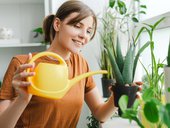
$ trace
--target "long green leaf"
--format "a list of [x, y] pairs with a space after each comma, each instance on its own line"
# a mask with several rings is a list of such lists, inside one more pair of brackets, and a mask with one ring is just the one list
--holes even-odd
[[167, 60], [167, 64], [169, 68], [170, 66], [170, 43], [169, 41], [168, 53]]
[[121, 74], [122, 73], [124, 64], [124, 62], [121, 49], [120, 44], [118, 36], [117, 38], [116, 51], [116, 56], [117, 54], [116, 59], [116, 61], [120, 70]]
[[112, 69], [115, 75], [116, 81], [118, 85], [124, 85], [124, 81], [121, 73], [116, 62], [114, 57], [111, 53], [110, 49], [106, 47], [108, 53], [108, 57], [109, 56], [112, 67]]
[[125, 84], [131, 84], [133, 79], [133, 68], [134, 56], [135, 52], [134, 49], [134, 45], [131, 45], [127, 52], [126, 56], [125, 57], [123, 70], [122, 74]]
[[154, 24], [152, 29], [154, 30], [165, 18], [164, 16], [163, 18], [162, 18], [159, 20]]
[[150, 42], [148, 42], [144, 44], [139, 50], [136, 56], [134, 61], [133, 74], [133, 80], [134, 78], [136, 69], [138, 60], [139, 60], [140, 55], [150, 44]]

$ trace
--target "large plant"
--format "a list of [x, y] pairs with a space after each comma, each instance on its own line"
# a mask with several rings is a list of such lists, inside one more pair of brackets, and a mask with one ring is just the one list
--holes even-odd
[[136, 54], [137, 40], [144, 29], [145, 28], [141, 28], [137, 35], [137, 36], [132, 44], [130, 44], [130, 46], [127, 51], [125, 58], [123, 57], [121, 49], [119, 40], [117, 40], [116, 49], [116, 51], [114, 48], [114, 54], [111, 53], [111, 49], [108, 47], [106, 47], [108, 54], [108, 55], [110, 59], [113, 71], [114, 72], [117, 85], [119, 85], [132, 84], [133, 82], [135, 73], [138, 60], [141, 53], [149, 46], [150, 42], [145, 43], [138, 51], [137, 54]]
[[[159, 73], [159, 69], [163, 67], [163, 63], [160, 63], [160, 61], [157, 62], [154, 53], [154, 48], [153, 33], [156, 28], [164, 19], [164, 18], [159, 19], [154, 25], [145, 24], [146, 26], [147, 27], [143, 27], [149, 35], [150, 39], [149, 40], [150, 44], [151, 60], [151, 73], [150, 73], [148, 68], [147, 68], [142, 64], [146, 72], [147, 84], [146, 82], [147, 87], [143, 92], [142, 99], [138, 100], [135, 101], [135, 109], [134, 107], [130, 108], [127, 108], [128, 97], [123, 95], [119, 101], [120, 108], [122, 109], [123, 113], [122, 117], [125, 118], [136, 121], [141, 128], [143, 128], [145, 124], [142, 124], [140, 120], [138, 115], [139, 113], [143, 115], [142, 119], [143, 118], [147, 118], [145, 119], [151, 123], [152, 124], [148, 124], [154, 126], [152, 127], [164, 128], [165, 126], [170, 127], [170, 104], [165, 104], [162, 100], [162, 85], [163, 85], [161, 81], [163, 80], [163, 72]], [[138, 109], [138, 106], [141, 105], [140, 109]]]
[[116, 39], [117, 35], [119, 32], [127, 34], [130, 41], [130, 26], [131, 22], [138, 22], [137, 16], [140, 14], [145, 14], [144, 8], [145, 10], [146, 6], [144, 5], [140, 5], [140, 10], [142, 11], [136, 12], [133, 11], [132, 7], [135, 3], [136, 2], [140, 2], [137, 0], [132, 0], [130, 5], [128, 9], [126, 3], [122, 0], [109, 0], [109, 7], [105, 8], [103, 13], [104, 13], [102, 18], [101, 19], [103, 26], [102, 30], [100, 31], [101, 43], [101, 55], [99, 64], [100, 64], [101, 69], [107, 70], [109, 74], [105, 74], [104, 73], [103, 78], [112, 79], [114, 78], [114, 73], [111, 65], [110, 60], [105, 49], [105, 47], [109, 47], [110, 49], [111, 54], [115, 54], [114, 52], [116, 44]]
[[[114, 39], [116, 35], [115, 30], [115, 18], [112, 14], [112, 12], [108, 9], [110, 8], [106, 8], [103, 13], [103, 18], [102, 16], [101, 21], [103, 26], [101, 30], [99, 31], [101, 40], [100, 49], [101, 51], [100, 60], [99, 64], [101, 69], [103, 70], [107, 70], [108, 72], [108, 74], [103, 74], [103, 78], [108, 79], [113, 79], [114, 77], [114, 73], [113, 75], [111, 64], [108, 56], [107, 55], [107, 51], [106, 53], [105, 47], [115, 48], [114, 47]], [[111, 51], [112, 53], [113, 55], [113, 50]]]

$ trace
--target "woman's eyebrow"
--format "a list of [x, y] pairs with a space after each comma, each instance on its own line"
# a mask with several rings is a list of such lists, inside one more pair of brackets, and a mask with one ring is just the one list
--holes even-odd
[[[77, 22], [81, 25], [83, 26], [85, 25], [81, 22]], [[94, 29], [92, 27], [88, 27], [88, 29]]]

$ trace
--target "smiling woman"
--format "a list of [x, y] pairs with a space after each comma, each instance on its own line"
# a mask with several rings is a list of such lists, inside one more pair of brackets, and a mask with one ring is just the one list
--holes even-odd
[[[97, 120], [104, 122], [111, 116], [115, 108], [113, 100], [114, 98], [112, 94], [106, 103], [104, 102], [101, 97], [92, 77], [88, 77], [83, 79], [74, 86], [68, 92], [62, 99], [58, 100], [54, 100], [32, 95], [28, 93], [27, 88], [31, 83], [25, 80], [32, 76], [36, 76], [34, 69], [40, 62], [46, 63], [59, 64], [56, 60], [47, 56], [44, 56], [37, 59], [34, 64], [28, 64], [28, 62], [36, 53], [26, 55], [18, 55], [13, 58], [10, 63], [3, 80], [2, 87], [0, 91], [0, 127], [27, 127], [34, 128], [32, 127], [51, 128], [55, 127], [64, 128], [75, 128], [78, 122], [82, 108], [83, 102], [85, 100], [91, 111]], [[86, 61], [79, 51], [85, 45], [94, 37], [96, 30], [97, 23], [95, 14], [89, 7], [80, 1], [76, 0], [70, 0], [62, 4], [55, 15], [49, 15], [44, 19], [43, 30], [45, 34], [45, 41], [51, 44], [47, 51], [51, 52], [56, 53], [62, 57], [65, 61], [68, 67], [70, 79], [82, 74], [90, 71], [89, 67]], [[32, 69], [30, 73], [24, 71], [28, 69]]]

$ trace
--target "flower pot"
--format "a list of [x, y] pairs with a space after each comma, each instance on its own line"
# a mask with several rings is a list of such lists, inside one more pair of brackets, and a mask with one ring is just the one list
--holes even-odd
[[122, 95], [127, 95], [129, 99], [128, 102], [128, 106], [126, 107], [130, 108], [133, 104], [136, 98], [136, 94], [138, 90], [139, 87], [137, 86], [126, 86], [114, 85], [112, 88], [112, 89], [114, 93], [114, 102], [116, 107], [118, 107], [118, 113], [121, 117], [122, 113], [122, 111], [121, 111], [119, 106], [118, 103], [119, 100]]
[[165, 98], [166, 102], [170, 103], [170, 98], [167, 97], [170, 97], [170, 92], [168, 92], [168, 88], [170, 88], [170, 67], [164, 67], [164, 71], [165, 85]]
[[104, 98], [108, 98], [110, 96], [110, 92], [108, 88], [110, 88], [108, 87], [114, 84], [114, 80], [113, 79], [109, 79], [103, 78], [101, 79], [102, 83], [102, 87], [103, 95]]

